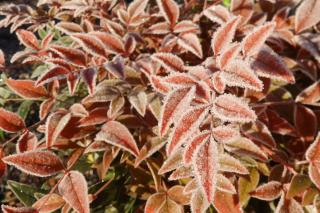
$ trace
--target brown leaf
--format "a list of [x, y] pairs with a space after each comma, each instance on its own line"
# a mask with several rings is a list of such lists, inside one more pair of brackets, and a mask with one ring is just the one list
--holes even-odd
[[91, 32], [90, 35], [92, 35], [99, 40], [100, 40], [103, 45], [104, 49], [107, 53], [116, 54], [120, 54], [125, 52], [125, 47], [123, 41], [119, 38], [111, 34], [106, 33], [102, 32], [94, 31], [96, 32]]
[[315, 82], [314, 83], [306, 88], [301, 92], [299, 94], [296, 98], [295, 100], [296, 102], [300, 102], [304, 104], [314, 104], [320, 100], [320, 80]]
[[83, 81], [84, 81], [88, 88], [89, 92], [89, 93], [91, 96], [94, 92], [96, 83], [97, 74], [97, 70], [93, 68], [86, 68], [88, 69], [81, 70], [81, 77]]
[[285, 197], [285, 193], [282, 193], [282, 195], [275, 211], [277, 213], [287, 213], [285, 212], [292, 213], [304, 213], [304, 211], [302, 207], [295, 199], [291, 198], [292, 199], [288, 199]]
[[55, 29], [56, 28], [62, 32], [68, 35], [72, 34], [73, 33], [82, 33], [83, 31], [82, 27], [80, 25], [73, 22], [70, 22], [62, 21], [58, 23], [55, 25]]
[[165, 142], [159, 138], [158, 137], [154, 137], [156, 138], [153, 138], [149, 141], [140, 149], [139, 156], [137, 156], [135, 163], [135, 167], [137, 167], [142, 161], [146, 159], [152, 155], [156, 152], [160, 150], [165, 144]]
[[219, 169], [222, 171], [234, 173], [241, 174], [246, 175], [244, 174], [249, 174], [249, 172], [247, 169], [240, 161], [228, 154], [224, 153], [225, 154], [220, 154], [219, 159]]
[[180, 167], [183, 165], [183, 161], [182, 156], [180, 152], [182, 152], [182, 148], [178, 148], [178, 150], [170, 155], [168, 157], [164, 162], [158, 172], [159, 175], [161, 175], [171, 171]]
[[27, 151], [31, 151], [35, 149], [37, 145], [38, 141], [37, 137], [33, 133], [28, 130], [26, 130], [19, 138], [17, 142], [16, 147], [17, 153], [19, 153]]
[[254, 191], [250, 192], [250, 194], [251, 196], [262, 200], [271, 201], [276, 199], [279, 197], [280, 197], [282, 190], [282, 184], [279, 182], [275, 181], [271, 181], [269, 182], [264, 184], [256, 188]]
[[247, 23], [252, 16], [253, 12], [253, 8], [254, 2], [253, 0], [231, 0], [230, 9], [234, 14], [242, 16], [241, 17], [241, 25]]
[[303, 140], [307, 142], [311, 142], [314, 138], [317, 132], [318, 128], [318, 124], [316, 114], [310, 109], [302, 105], [298, 104], [296, 104], [294, 110], [294, 123], [296, 128], [299, 135]]
[[217, 190], [231, 194], [235, 194], [237, 193], [235, 188], [232, 182], [227, 178], [223, 175], [221, 174], [217, 174], [217, 182], [216, 184]]
[[112, 145], [117, 146], [129, 152], [135, 156], [139, 156], [139, 150], [135, 141], [132, 135], [127, 128], [127, 127], [120, 123], [116, 121], [110, 121], [108, 122], [102, 126], [101, 131], [96, 135], [96, 139], [94, 140], [101, 140], [106, 142]]
[[80, 127], [91, 126], [101, 124], [111, 119], [108, 116], [108, 109], [105, 107], [98, 107], [89, 112], [89, 114], [85, 117], [80, 119], [79, 121], [79, 125]]
[[39, 113], [40, 120], [43, 120], [49, 113], [53, 107], [55, 103], [55, 98], [50, 98], [45, 100], [41, 103]]
[[4, 68], [5, 66], [5, 57], [3, 52], [0, 48], [0, 68]]
[[61, 46], [55, 45], [50, 45], [50, 50], [57, 54], [62, 58], [66, 60], [73, 65], [82, 67], [86, 66], [86, 56], [84, 52], [78, 49], [74, 48]]
[[294, 83], [295, 81], [294, 76], [292, 73], [284, 63], [282, 59], [270, 48], [262, 48], [253, 58], [250, 65], [252, 69], [256, 72], [258, 76], [267, 77], [265, 78], [275, 79], [283, 81], [290, 83]]
[[17, 132], [25, 128], [25, 124], [21, 117], [14, 113], [6, 110], [2, 108], [0, 108], [0, 129], [1, 129], [7, 132]]
[[66, 78], [70, 71], [65, 68], [61, 66], [56, 66], [49, 69], [49, 70], [45, 72], [40, 76], [38, 78], [35, 84], [38, 87], [50, 82], [55, 81], [53, 80], [58, 80]]
[[6, 167], [7, 167], [5, 163], [2, 159], [5, 157], [5, 153], [2, 147], [0, 147], [0, 177], [1, 179], [4, 175], [6, 171]]
[[319, 12], [320, 8], [320, 1], [316, 0], [304, 0], [306, 1], [302, 1], [301, 5], [297, 8], [295, 18], [295, 29], [296, 33], [299, 33], [311, 27], [316, 24], [320, 21], [320, 16]]
[[256, 54], [262, 47], [266, 40], [271, 34], [273, 31], [275, 27], [275, 23], [274, 22], [270, 22], [258, 27], [257, 27], [243, 39], [242, 44], [242, 51], [245, 56], [251, 56]]
[[230, 13], [227, 8], [221, 5], [213, 5], [207, 8], [207, 9], [203, 11], [203, 14], [209, 19], [214, 22], [216, 22], [220, 24], [221, 25], [228, 21], [229, 20], [231, 16]]
[[297, 174], [295, 174], [290, 183], [288, 193], [287, 191], [287, 196], [288, 198], [292, 198], [296, 196], [298, 196], [308, 189], [311, 185], [312, 183], [310, 179], [307, 175]]
[[59, 182], [58, 188], [59, 192], [69, 205], [73, 208], [80, 213], [88, 213], [90, 212], [89, 205], [88, 192], [87, 183], [84, 177], [80, 172], [76, 171], [70, 171], [65, 175], [60, 183]]
[[59, 172], [64, 170], [64, 166], [62, 162], [57, 155], [56, 156], [53, 152], [45, 151], [28, 151], [26, 152], [7, 156], [2, 160], [6, 163], [14, 166], [26, 173], [41, 177], [44, 177], [53, 175]]
[[190, 200], [190, 196], [189, 195], [185, 195], [183, 192], [184, 187], [180, 185], [176, 185], [172, 187], [167, 191], [167, 193], [168, 197], [174, 201], [181, 205], [186, 205], [188, 204]]
[[42, 86], [36, 86], [36, 82], [31, 80], [21, 80], [7, 79], [5, 82], [12, 91], [25, 99], [34, 100], [36, 100], [48, 97], [48, 93], [46, 89]]
[[133, 1], [129, 6], [128, 9], [128, 15], [129, 15], [131, 19], [133, 19], [138, 16], [142, 13], [143, 13], [147, 5], [148, 1], [149, 0], [137, 0]]
[[93, 35], [89, 34], [76, 33], [71, 36], [75, 41], [79, 43], [84, 50], [87, 51], [94, 56], [101, 57], [107, 56], [106, 55], [106, 51], [105, 46], [103, 43], [103, 42]]
[[214, 204], [213, 204], [216, 210], [220, 213], [242, 213], [243, 211], [241, 208], [239, 201], [239, 199], [237, 195], [233, 195], [229, 193], [223, 192], [218, 190], [215, 192], [214, 199]]

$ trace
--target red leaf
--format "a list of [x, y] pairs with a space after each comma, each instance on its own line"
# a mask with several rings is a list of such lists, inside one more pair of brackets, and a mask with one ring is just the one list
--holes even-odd
[[282, 193], [282, 195], [275, 211], [277, 213], [287, 212], [292, 213], [292, 212], [297, 213], [304, 213], [304, 211], [301, 205], [294, 199], [293, 198], [289, 199], [286, 198], [285, 193]]
[[294, 122], [296, 129], [303, 141], [311, 142], [314, 138], [317, 132], [318, 128], [318, 124], [316, 114], [310, 109], [302, 105], [296, 104], [294, 110]]
[[266, 40], [271, 34], [273, 31], [275, 27], [275, 23], [274, 22], [270, 22], [268, 23], [267, 23], [262, 26], [257, 27], [243, 39], [242, 44], [242, 51], [245, 56], [251, 56], [256, 54], [262, 47]]
[[35, 50], [39, 50], [39, 44], [37, 39], [35, 35], [31, 32], [26, 30], [20, 29], [16, 32], [18, 38], [21, 43], [27, 47], [28, 47]]
[[108, 109], [104, 107], [99, 107], [89, 112], [88, 116], [85, 117], [79, 120], [79, 125], [80, 127], [91, 126], [101, 124], [109, 120], [110, 119], [107, 114], [108, 113]]
[[219, 56], [218, 61], [220, 69], [224, 70], [234, 59], [235, 58], [237, 57], [240, 52], [240, 45], [239, 43], [235, 43], [231, 45], [229, 46], [231, 47], [226, 48], [222, 53], [220, 57]]
[[161, 78], [155, 75], [151, 75], [150, 78], [150, 82], [154, 89], [159, 92], [164, 94], [168, 92], [169, 92], [170, 88], [165, 82], [163, 82]]
[[224, 126], [222, 125], [211, 129], [212, 134], [216, 141], [217, 140], [219, 142], [225, 142], [231, 139], [240, 136], [239, 131], [228, 126]]
[[72, 22], [68, 22], [62, 21], [58, 23], [55, 25], [55, 29], [56, 28], [62, 32], [68, 35], [74, 33], [82, 33], [83, 31], [82, 27], [78, 24]]
[[277, 199], [279, 197], [280, 197], [282, 190], [282, 184], [279, 182], [275, 181], [271, 181], [269, 182], [264, 184], [256, 188], [254, 191], [250, 192], [250, 195], [261, 200], [270, 201]]
[[219, 23], [221, 25], [228, 21], [229, 20], [231, 16], [230, 13], [227, 8], [222, 6], [223, 5], [213, 5], [207, 8], [207, 9], [203, 11], [203, 14], [212, 21], [215, 22]]
[[13, 207], [5, 205], [2, 205], [1, 208], [3, 212], [4, 213], [39, 213], [39, 211], [37, 209], [29, 207]]
[[241, 25], [242, 25], [248, 22], [251, 17], [253, 13], [253, 9], [254, 1], [252, 0], [231, 0], [230, 9], [234, 14], [242, 16], [241, 17]]
[[60, 134], [70, 120], [71, 118], [71, 113], [64, 114], [66, 113], [64, 112], [59, 112], [59, 111], [54, 113], [47, 118], [46, 125], [46, 133], [45, 131], [46, 137], [46, 144], [47, 148], [49, 148], [54, 145], [55, 142], [58, 138]]
[[50, 48], [50, 50], [57, 54], [62, 58], [65, 59], [73, 65], [82, 67], [86, 66], [86, 56], [84, 52], [78, 49], [74, 48], [61, 46], [55, 45], [51, 45]]
[[222, 171], [234, 173], [245, 175], [250, 173], [249, 172], [247, 169], [240, 161], [233, 157], [227, 154], [222, 154], [219, 156], [219, 160], [220, 170]]
[[145, 206], [144, 212], [147, 213], [154, 213], [158, 212], [158, 211], [164, 202], [165, 202], [166, 198], [166, 194], [164, 193], [156, 193], [152, 195], [148, 198], [148, 199]]
[[3, 148], [1, 146], [0, 151], [0, 179], [3, 177], [6, 171], [6, 165], [3, 161], [2, 159], [6, 156], [5, 155]]
[[129, 152], [135, 156], [139, 156], [139, 150], [137, 146], [136, 142], [131, 134], [127, 128], [127, 127], [120, 123], [116, 121], [110, 121], [108, 122], [102, 126], [101, 131], [96, 135], [96, 139], [94, 140], [101, 140], [106, 142], [112, 145], [117, 146]]
[[229, 121], [240, 122], [244, 123], [247, 122], [254, 121], [256, 118], [255, 112], [249, 108], [249, 106], [240, 99], [233, 95], [229, 94], [224, 94], [216, 98], [214, 103], [213, 112], [217, 117], [223, 120]]
[[225, 72], [221, 72], [221, 75], [220, 75], [222, 79], [226, 84], [230, 86], [234, 86], [251, 89], [251, 90], [260, 91], [263, 89], [263, 84], [262, 82], [256, 75], [253, 71], [248, 64], [241, 60], [233, 60], [226, 68]]
[[296, 33], [299, 33], [311, 27], [316, 24], [320, 21], [320, 13], [319, 15], [320, 7], [320, 1], [316, 0], [306, 0], [304, 1], [303, 1], [296, 11], [295, 20], [295, 29]]
[[17, 142], [16, 147], [17, 153], [21, 153], [27, 151], [31, 151], [35, 149], [37, 145], [38, 141], [37, 137], [31, 132], [28, 130], [26, 130], [19, 138]]
[[191, 52], [197, 56], [197, 57], [202, 58], [203, 56], [202, 47], [200, 43], [200, 41], [197, 35], [193, 33], [186, 33], [181, 35], [180, 35], [178, 40], [178, 44], [185, 49]]
[[182, 166], [178, 168], [173, 172], [172, 172], [168, 179], [169, 180], [171, 181], [176, 180], [187, 178], [193, 176], [193, 170], [191, 166], [188, 167]]
[[226, 85], [223, 80], [222, 81], [221, 74], [223, 72], [219, 71], [217, 72], [215, 72], [212, 76], [212, 83], [214, 88], [217, 92], [221, 94], [225, 91], [226, 87]]
[[62, 197], [57, 194], [53, 193], [54, 194], [49, 194], [45, 195], [35, 202], [32, 206], [34, 208], [38, 209], [39, 212], [44, 213], [48, 213], [53, 212], [57, 210], [62, 207], [65, 203], [65, 202]]
[[168, 157], [164, 162], [158, 172], [159, 175], [161, 175], [165, 173], [169, 172], [178, 168], [182, 166], [183, 166], [183, 161], [181, 153], [183, 149], [183, 148], [178, 147], [180, 148], [177, 148], [177, 151], [168, 156]]
[[94, 56], [101, 57], [106, 56], [106, 52], [105, 48], [106, 48], [102, 41], [93, 35], [89, 34], [85, 34], [77, 33], [71, 36], [75, 41], [79, 43], [84, 50], [87, 51]]
[[84, 177], [80, 172], [76, 171], [70, 171], [65, 175], [60, 183], [59, 182], [58, 188], [59, 192], [69, 205], [73, 208], [80, 213], [88, 213], [90, 212], [89, 205], [88, 192], [87, 183]]
[[44, 49], [48, 48], [49, 45], [53, 38], [54, 38], [54, 34], [52, 33], [48, 33], [43, 39], [41, 42], [41, 48]]
[[219, 169], [218, 156], [218, 148], [216, 142], [212, 139], [202, 144], [197, 151], [193, 160], [193, 165], [195, 174], [201, 186], [205, 193], [205, 196], [209, 203], [213, 203], [214, 201], [214, 196], [216, 189], [217, 178], [217, 174]]
[[191, 139], [186, 146], [186, 147], [183, 154], [183, 160], [185, 165], [187, 165], [191, 163], [195, 152], [196, 152], [197, 148], [207, 141], [208, 141], [211, 134], [210, 132], [206, 131], [205, 131], [198, 134]]
[[157, 137], [151, 139], [149, 139], [151, 140], [146, 142], [146, 143], [140, 150], [139, 156], [136, 159], [135, 163], [135, 167], [137, 167], [141, 162], [149, 157], [161, 149], [165, 144], [165, 142]]
[[152, 59], [155, 61], [160, 63], [163, 67], [169, 71], [180, 72], [184, 72], [184, 63], [182, 59], [177, 56], [170, 53], [157, 53], [152, 55]]
[[21, 117], [14, 113], [6, 110], [2, 108], [0, 108], [0, 129], [1, 129], [7, 132], [17, 132], [25, 128], [25, 124]]
[[3, 160], [6, 164], [12, 165], [16, 167], [20, 170], [28, 174], [35, 175], [35, 176], [44, 177], [53, 175], [64, 170], [64, 166], [62, 162], [57, 155], [56, 156], [53, 152], [45, 151], [27, 151], [27, 152], [6, 156]]
[[314, 104], [320, 100], [320, 80], [319, 80], [303, 90], [296, 98], [295, 100], [296, 102], [300, 102], [304, 104]]
[[[318, 166], [318, 162], [319, 163], [320, 163], [320, 132], [319, 132], [314, 142], [311, 144], [306, 152], [306, 158], [309, 162], [313, 163]], [[319, 168], [320, 168], [320, 164], [319, 164]]]
[[5, 57], [3, 52], [0, 48], [0, 68], [4, 68], [5, 66]]
[[180, 14], [179, 8], [177, 4], [174, 0], [157, 0], [158, 8], [159, 6], [160, 12], [161, 12], [165, 19], [171, 26], [172, 27], [176, 24], [179, 18]]
[[89, 68], [87, 69], [81, 70], [81, 77], [86, 84], [89, 90], [89, 94], [92, 95], [94, 93], [96, 81], [97, 75], [97, 71], [93, 68]]
[[119, 38], [111, 34], [100, 32], [94, 31], [96, 32], [91, 32], [90, 35], [92, 35], [102, 42], [104, 48], [107, 53], [118, 54], [124, 53], [125, 51], [125, 49], [123, 41]]
[[216, 184], [217, 190], [231, 194], [236, 194], [237, 192], [231, 181], [223, 175], [221, 174], [217, 174], [217, 182]]
[[311, 180], [316, 186], [319, 190], [320, 188], [320, 174], [319, 169], [318, 167], [320, 166], [316, 166], [312, 164], [310, 164], [308, 168], [308, 173]]
[[183, 88], [174, 90], [166, 96], [165, 100], [160, 113], [159, 126], [160, 136], [161, 136], [165, 135], [173, 121], [177, 120], [180, 115], [189, 107], [195, 92], [195, 91], [194, 87], [190, 87], [188, 88]]
[[192, 213], [201, 213], [206, 212], [206, 211], [210, 205], [210, 204], [207, 200], [202, 190], [200, 189], [198, 189], [194, 192], [193, 192], [190, 203]]
[[56, 66], [54, 67], [53, 67], [46, 72], [39, 76], [35, 84], [38, 87], [50, 82], [55, 81], [53, 80], [58, 80], [66, 78], [70, 71], [61, 66]]
[[195, 130], [197, 130], [207, 114], [209, 110], [209, 109], [208, 105], [204, 105], [193, 108], [192, 108], [187, 111], [183, 114], [181, 118], [178, 122], [170, 137], [168, 141], [167, 150], [168, 155], [169, 155], [175, 151], [186, 139], [190, 137], [193, 132], [194, 134]]
[[254, 56], [253, 55], [253, 59], [251, 63], [251, 67], [257, 74], [257, 75], [268, 78], [281, 80], [290, 83], [294, 83], [295, 81], [294, 77], [292, 73], [284, 63], [280, 57], [274, 52], [269, 48], [262, 48], [259, 52], [259, 53]]
[[237, 195], [233, 195], [228, 193], [217, 190], [215, 193], [214, 198], [214, 206], [216, 210], [220, 213], [242, 213], [243, 211], [241, 208], [239, 200]]
[[149, 0], [137, 0], [133, 1], [129, 6], [128, 9], [128, 15], [129, 15], [131, 19], [133, 19], [138, 16], [142, 13], [143, 13], [147, 5], [148, 1]]
[[196, 33], [200, 30], [199, 29], [198, 25], [192, 22], [193, 21], [186, 20], [184, 20], [180, 22], [175, 25], [174, 30], [175, 33], [188, 33], [186, 32], [192, 33]]
[[39, 114], [40, 120], [42, 120], [48, 115], [50, 111], [53, 107], [55, 103], [55, 99], [54, 98], [50, 98], [45, 100], [41, 103], [40, 108]]
[[212, 41], [212, 48], [215, 55], [217, 55], [224, 51], [232, 41], [240, 20], [240, 17], [234, 17], [225, 24], [218, 29], [214, 34]]
[[20, 96], [26, 99], [35, 100], [37, 100], [43, 98], [48, 97], [48, 93], [46, 89], [42, 86], [36, 86], [35, 81], [29, 80], [20, 80], [8, 79], [7, 78], [6, 83], [11, 90]]
[[167, 34], [170, 32], [169, 29], [169, 24], [166, 22], [160, 22], [155, 24], [154, 24], [149, 27], [148, 30], [149, 33], [158, 35]]

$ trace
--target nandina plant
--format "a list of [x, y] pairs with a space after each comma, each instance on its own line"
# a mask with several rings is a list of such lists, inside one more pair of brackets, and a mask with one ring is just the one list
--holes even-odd
[[130, 3], [118, 0], [39, 0], [37, 5], [7, 4], [2, 7], [0, 25], [15, 34], [24, 48], [9, 57], [4, 50], [0, 52], [1, 85], [0, 114], [0, 174], [4, 188], [2, 211], [6, 213], [78, 212], [82, 213], [97, 212], [195, 213], [210, 212], [232, 213], [243, 212], [281, 212], [296, 213], [311, 212], [319, 210], [320, 168], [320, 137], [318, 124], [320, 120], [319, 42], [320, 0], [278, 1], [227, 0], [223, 1], [169, 0], [135, 0]]

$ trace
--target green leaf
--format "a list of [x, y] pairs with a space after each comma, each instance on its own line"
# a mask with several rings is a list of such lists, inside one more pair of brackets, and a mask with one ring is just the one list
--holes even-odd
[[35, 69], [34, 69], [32, 73], [31, 78], [36, 78], [46, 71], [48, 70], [48, 65], [41, 65], [39, 66]]
[[222, 2], [223, 6], [227, 7], [225, 8], [230, 8], [231, 2], [231, 0], [223, 0]]
[[291, 198], [303, 192], [308, 188], [310, 187], [312, 183], [308, 176], [306, 175], [298, 174], [293, 177], [291, 182], [289, 188], [287, 195], [288, 198]]
[[38, 34], [41, 39], [43, 39], [47, 34], [46, 30], [42, 29], [44, 28], [39, 28], [38, 30]]
[[3, 88], [4, 87], [0, 87], [0, 96], [5, 99], [10, 97], [11, 93], [12, 95], [11, 91], [8, 90]]
[[10, 189], [15, 195], [19, 200], [22, 203], [27, 206], [32, 206], [32, 204], [36, 201], [35, 194], [36, 193], [45, 193], [47, 192], [33, 187], [29, 185], [25, 184], [10, 180], [7, 181], [7, 182]]
[[23, 101], [20, 105], [18, 109], [18, 114], [19, 114], [21, 118], [26, 119], [27, 116], [30, 110], [31, 106], [33, 103], [33, 101], [27, 100], [25, 101]]
[[240, 177], [238, 182], [239, 188], [239, 198], [241, 206], [243, 206], [247, 205], [248, 201], [249, 201], [250, 197], [249, 193], [255, 189], [258, 185], [260, 177], [260, 175], [256, 168], [252, 168], [250, 171], [250, 173], [249, 177]]

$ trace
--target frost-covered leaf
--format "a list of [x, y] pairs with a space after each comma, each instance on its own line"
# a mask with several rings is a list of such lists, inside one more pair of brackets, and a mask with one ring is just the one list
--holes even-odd
[[173, 172], [172, 172], [168, 179], [168, 180], [172, 181], [173, 180], [177, 180], [190, 177], [193, 176], [193, 170], [191, 166], [185, 167], [187, 166], [182, 166], [178, 168]]
[[110, 119], [108, 115], [108, 109], [105, 107], [97, 107], [89, 112], [87, 116], [80, 119], [79, 122], [79, 126], [82, 127], [98, 125], [104, 123]]
[[249, 122], [255, 120], [256, 118], [255, 112], [249, 108], [249, 106], [240, 99], [230, 94], [224, 94], [216, 98], [214, 103], [213, 112], [217, 117], [223, 120], [229, 121], [242, 122]]
[[302, 193], [310, 187], [312, 183], [310, 179], [307, 175], [299, 174], [295, 174], [290, 183], [288, 192], [287, 193], [287, 197], [289, 198], [293, 198], [293, 197], [298, 195]]
[[186, 111], [176, 125], [168, 141], [167, 150], [167, 152], [169, 155], [175, 150], [196, 130], [197, 130], [204, 119], [208, 112], [209, 108], [207, 105], [203, 105], [195, 108], [192, 108]]
[[55, 103], [55, 99], [53, 98], [49, 98], [45, 100], [41, 103], [39, 111], [39, 113], [40, 120], [42, 120], [48, 115], [50, 111], [53, 107]]
[[45, 195], [35, 202], [32, 206], [37, 209], [40, 213], [48, 213], [53, 212], [57, 210], [62, 207], [65, 203], [64, 199], [59, 195], [54, 193], [52, 194]]
[[5, 131], [8, 132], [17, 132], [25, 128], [25, 124], [21, 117], [18, 115], [12, 112], [6, 110], [2, 108], [0, 108], [0, 129]]
[[240, 52], [240, 44], [238, 43], [233, 43], [235, 44], [231, 44], [230, 47], [226, 48], [219, 57], [218, 60], [219, 65], [220, 69], [224, 70], [233, 60], [233, 59], [237, 57], [237, 56]]
[[[125, 51], [125, 47], [123, 41], [119, 38], [111, 34], [100, 32], [94, 31], [96, 32], [91, 32], [90, 35], [92, 35], [100, 41], [103, 45], [104, 50], [108, 53], [119, 54], [124, 53]], [[100, 42], [99, 43], [100, 45]]]
[[248, 64], [241, 60], [233, 60], [233, 61], [229, 63], [228, 67], [226, 67], [225, 71], [220, 73], [220, 75], [222, 79], [226, 84], [230, 86], [234, 86], [251, 89], [251, 90], [260, 91], [263, 89], [263, 84], [262, 82], [256, 75], [253, 71]]
[[234, 186], [230, 180], [223, 175], [221, 174], [217, 174], [217, 190], [231, 194], [236, 194], [236, 190]]
[[131, 19], [133, 19], [138, 16], [142, 13], [143, 13], [147, 5], [148, 1], [149, 0], [137, 0], [133, 1], [129, 6], [128, 9], [128, 15], [129, 15]]
[[26, 130], [19, 138], [17, 142], [16, 147], [17, 153], [21, 153], [22, 152], [34, 150], [36, 147], [38, 142], [37, 138], [34, 133], [33, 133], [28, 130]]
[[294, 199], [293, 198], [289, 199], [288, 200], [285, 196], [285, 193], [283, 192], [281, 197], [278, 203], [277, 207], [275, 211], [275, 213], [287, 213], [285, 212], [292, 213], [304, 213], [304, 211], [301, 205]]
[[270, 22], [258, 27], [257, 27], [243, 39], [242, 44], [242, 51], [245, 56], [251, 56], [256, 54], [262, 47], [266, 40], [271, 34], [273, 31], [275, 27], [275, 23], [271, 22]]
[[298, 133], [302, 140], [309, 142], [311, 142], [314, 138], [317, 132], [318, 128], [317, 129], [318, 124], [317, 117], [313, 110], [310, 109], [302, 105], [296, 104], [294, 110], [294, 123]]
[[50, 69], [42, 74], [37, 80], [35, 84], [37, 86], [41, 86], [47, 83], [51, 82], [55, 80], [65, 79], [70, 72], [70, 71], [65, 68], [61, 66], [57, 66], [50, 68]]
[[197, 190], [193, 192], [190, 203], [191, 209], [192, 212], [197, 213], [202, 213], [206, 211], [210, 205], [210, 204], [207, 200], [202, 190], [201, 189], [197, 189]]
[[178, 20], [180, 15], [180, 11], [178, 6], [176, 2], [173, 0], [157, 0], [157, 3], [161, 13], [165, 19], [171, 26], [172, 27], [176, 24]]
[[216, 190], [217, 176], [219, 168], [218, 155], [218, 150], [217, 143], [212, 139], [208, 141], [207, 141], [200, 146], [195, 154], [193, 161], [193, 163], [194, 171], [200, 185], [201, 185], [202, 189], [205, 193], [206, 198], [209, 203], [213, 203], [214, 201], [214, 195]]
[[134, 108], [141, 116], [145, 116], [147, 106], [148, 102], [147, 95], [145, 92], [146, 91], [139, 91], [139, 88], [131, 93], [129, 97], [129, 101]]
[[193, 33], [187, 33], [180, 35], [178, 40], [178, 44], [185, 49], [191, 52], [200, 58], [204, 57], [203, 56], [202, 47], [200, 43], [200, 41], [197, 35]]
[[36, 85], [35, 81], [29, 80], [21, 80], [7, 79], [5, 82], [11, 90], [20, 96], [26, 99], [31, 100], [36, 100], [48, 97], [48, 93], [44, 86], [36, 86]]
[[0, 48], [0, 69], [5, 67], [5, 57], [3, 52]]
[[152, 55], [152, 59], [160, 63], [163, 67], [169, 71], [179, 72], [183, 72], [184, 70], [184, 63], [182, 59], [177, 56], [170, 53], [157, 53]]
[[166, 198], [166, 194], [164, 193], [156, 193], [152, 195], [148, 198], [148, 199], [145, 206], [144, 212], [147, 213], [154, 213], [158, 212], [158, 211], [164, 202], [165, 202]]
[[37, 50], [39, 49], [39, 43], [35, 35], [31, 32], [26, 30], [20, 29], [16, 32], [18, 38], [21, 43], [27, 47], [32, 49]]
[[186, 145], [186, 147], [183, 154], [183, 160], [185, 165], [187, 165], [191, 163], [195, 153], [196, 153], [197, 148], [207, 141], [209, 140], [211, 133], [208, 131], [204, 131], [194, 136]]
[[169, 31], [170, 27], [169, 29], [169, 24], [166, 22], [160, 22], [155, 24], [154, 24], [149, 27], [148, 30], [149, 33], [158, 35], [167, 34], [171, 31]]
[[275, 181], [271, 181], [269, 182], [264, 184], [256, 188], [254, 191], [250, 192], [250, 195], [255, 198], [262, 200], [271, 201], [276, 199], [279, 197], [280, 197], [282, 190], [282, 184], [279, 182]]
[[170, 91], [170, 89], [169, 85], [162, 80], [163, 79], [155, 75], [151, 75], [150, 78], [150, 82], [153, 88], [157, 91], [161, 93], [165, 93], [164, 94]]
[[96, 83], [97, 74], [97, 70], [93, 68], [86, 68], [88, 69], [81, 70], [81, 77], [83, 81], [84, 81], [88, 88], [89, 92], [89, 93], [91, 96], [94, 92]]
[[320, 1], [318, 0], [304, 0], [298, 8], [297, 7], [295, 18], [295, 29], [296, 33], [299, 33], [311, 27], [316, 24], [320, 21], [320, 16], [319, 12], [320, 8]]
[[255, 144], [250, 140], [246, 138], [242, 137], [240, 137], [227, 141], [225, 144], [230, 147], [230, 151], [237, 154], [248, 155], [253, 157], [262, 161], [266, 161], [268, 158], [266, 154]]
[[79, 43], [84, 50], [87, 51], [94, 56], [101, 57], [106, 56], [106, 51], [105, 46], [103, 43], [103, 42], [93, 35], [89, 34], [76, 33], [71, 36], [75, 41]]
[[116, 121], [110, 121], [108, 122], [102, 126], [101, 131], [96, 135], [96, 139], [94, 140], [99, 140], [104, 141], [112, 145], [117, 146], [129, 152], [135, 156], [139, 156], [139, 150], [135, 141], [132, 135], [127, 128], [127, 127], [120, 123]]
[[239, 136], [240, 135], [238, 130], [235, 129], [228, 126], [224, 126], [222, 125], [211, 129], [212, 134], [216, 141], [217, 140], [219, 142], [225, 142], [231, 139]]
[[66, 113], [63, 112], [55, 112], [48, 117], [46, 123], [46, 133], [45, 131], [46, 137], [46, 144], [47, 148], [49, 148], [54, 145], [55, 142], [58, 138], [60, 134], [70, 120], [71, 118], [71, 113], [64, 114]]
[[215, 90], [219, 93], [221, 94], [224, 93], [225, 89], [226, 89], [226, 85], [221, 76], [222, 71], [217, 71], [219, 72], [215, 72], [212, 76], [212, 85]]
[[73, 33], [81, 33], [83, 32], [83, 28], [78, 24], [73, 22], [70, 22], [62, 21], [58, 23], [55, 25], [55, 29], [56, 28], [62, 32], [68, 35], [72, 34]]
[[219, 169], [222, 171], [226, 172], [230, 172], [240, 174], [249, 174], [249, 172], [247, 169], [240, 161], [228, 154], [224, 153], [219, 155]]
[[247, 23], [252, 16], [253, 12], [253, 8], [254, 2], [253, 0], [231, 0], [230, 3], [230, 9], [234, 14], [242, 16], [241, 17], [241, 25]]
[[86, 66], [86, 56], [84, 52], [82, 50], [70, 47], [66, 47], [58, 45], [50, 45], [50, 50], [57, 54], [62, 58], [66, 60], [72, 64], [72, 65], [79, 66], [83, 67]]
[[227, 23], [223, 25], [214, 33], [211, 45], [214, 53], [216, 55], [220, 54], [221, 52], [225, 50], [232, 41], [240, 20], [240, 17], [235, 17], [231, 19], [227, 22]]
[[295, 81], [294, 76], [287, 66], [286, 66], [281, 58], [270, 48], [263, 48], [257, 53], [259, 54], [254, 55], [250, 65], [252, 69], [256, 72], [258, 76], [267, 77], [265, 78], [275, 79], [283, 81], [290, 83], [294, 83]]
[[190, 198], [190, 196], [183, 193], [183, 191], [184, 187], [180, 185], [176, 185], [172, 187], [167, 191], [167, 193], [168, 197], [174, 201], [181, 205], [185, 205], [189, 204]]
[[222, 6], [223, 5], [212, 5], [203, 11], [203, 14], [212, 21], [215, 22], [219, 23], [221, 25], [228, 21], [230, 19], [231, 15], [227, 8]]
[[58, 185], [58, 190], [60, 194], [69, 205], [74, 209], [80, 213], [90, 213], [89, 204], [88, 192], [87, 183], [84, 176], [79, 172], [77, 171], [70, 171], [64, 176], [62, 180]]
[[240, 205], [238, 196], [237, 195], [233, 195], [229, 193], [218, 190], [215, 192], [214, 199], [214, 204], [213, 204], [216, 210], [220, 213], [241, 213], [243, 212]]
[[183, 161], [181, 153], [183, 149], [182, 148], [178, 148], [178, 150], [170, 155], [168, 157], [162, 165], [158, 172], [159, 175], [164, 174], [180, 167], [183, 165]]
[[14, 166], [26, 173], [41, 177], [44, 177], [53, 175], [59, 172], [64, 170], [64, 166], [58, 156], [53, 153], [54, 152], [46, 151], [27, 151], [27, 152], [6, 156], [5, 158], [1, 159], [6, 163]]
[[199, 30], [199, 26], [191, 21], [187, 20], [182, 20], [184, 21], [181, 21], [175, 25], [174, 30], [175, 33], [197, 33]]
[[315, 140], [309, 147], [306, 152], [306, 158], [309, 162], [320, 163], [320, 132], [318, 132], [318, 134]]
[[1, 205], [1, 209], [3, 213], [38, 213], [40, 212], [36, 209], [31, 207], [13, 207], [5, 205]]
[[320, 81], [316, 81], [311, 85], [306, 88], [301, 92], [299, 94], [296, 98], [295, 100], [296, 102], [300, 102], [304, 104], [314, 104], [320, 100]]
[[166, 97], [160, 113], [159, 126], [160, 136], [161, 136], [165, 135], [168, 130], [170, 125], [181, 116], [181, 115], [189, 106], [194, 96], [195, 92], [195, 88], [193, 87], [187, 87], [183, 88], [179, 88], [169, 93]]

